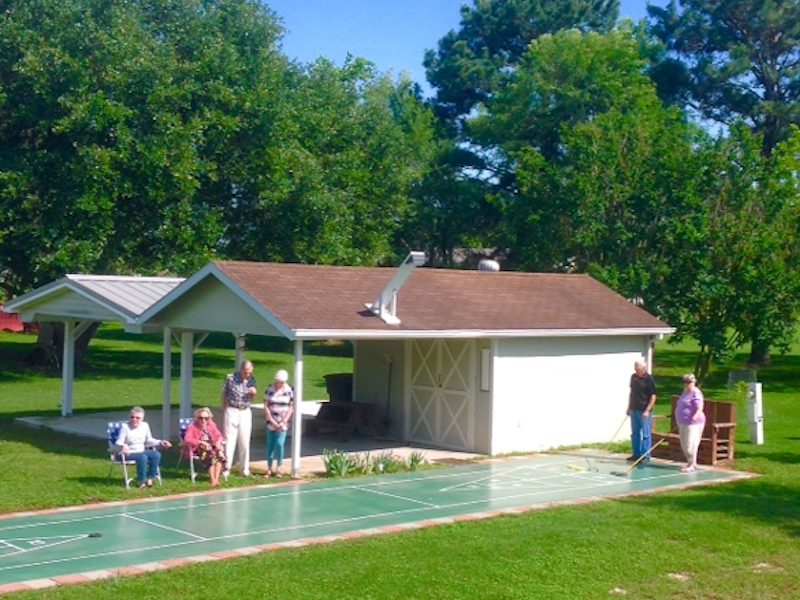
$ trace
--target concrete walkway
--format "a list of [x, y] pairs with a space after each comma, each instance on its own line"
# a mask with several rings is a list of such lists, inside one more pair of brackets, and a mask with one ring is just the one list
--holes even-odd
[[[339, 442], [334, 434], [322, 434], [315, 436], [304, 436], [302, 440], [300, 467], [301, 475], [324, 472], [323, 453], [325, 449], [351, 453], [368, 451], [372, 453], [391, 452], [406, 458], [413, 452], [422, 452], [428, 462], [442, 462], [465, 461], [477, 458], [477, 454], [445, 450], [409, 445], [401, 441], [367, 436], [355, 436], [347, 442]], [[59, 416], [45, 417], [26, 417], [15, 419], [20, 423], [30, 426], [50, 429], [61, 433], [99, 439], [105, 444], [108, 421], [127, 421], [129, 412], [125, 410], [74, 415], [67, 418]], [[253, 422], [253, 431], [251, 439], [251, 472], [259, 474], [266, 472], [266, 428], [263, 418], [256, 418], [259, 410], [256, 406]], [[158, 409], [147, 409], [146, 418], [155, 437], [162, 438], [162, 411]], [[291, 460], [291, 434], [286, 441], [286, 454], [284, 461], [284, 470], [289, 471]], [[174, 408], [170, 428], [171, 432], [178, 432], [178, 411]], [[312, 418], [317, 406], [307, 406], [304, 418]], [[174, 433], [170, 438], [176, 444], [178, 435]], [[215, 419], [219, 425], [218, 411], [215, 412]]]

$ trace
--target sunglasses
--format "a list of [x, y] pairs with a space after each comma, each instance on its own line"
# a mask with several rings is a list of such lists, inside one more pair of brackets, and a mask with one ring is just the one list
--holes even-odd
[[208, 416], [200, 416], [199, 419], [202, 420], [210, 420], [210, 417]]

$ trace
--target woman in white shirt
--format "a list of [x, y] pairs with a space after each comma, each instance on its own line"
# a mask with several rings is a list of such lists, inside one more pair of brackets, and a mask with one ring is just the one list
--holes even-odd
[[121, 448], [121, 452], [126, 459], [135, 461], [137, 469], [137, 478], [140, 488], [152, 487], [152, 479], [157, 476], [162, 454], [155, 448], [159, 447], [172, 448], [171, 443], [167, 440], [160, 440], [153, 437], [149, 426], [144, 420], [145, 410], [136, 405], [130, 412], [129, 422], [121, 427], [119, 435], [115, 443], [117, 447]]
[[[277, 370], [274, 383], [266, 389], [264, 406], [267, 429], [267, 470], [264, 478], [270, 478], [273, 474], [278, 477], [283, 476], [281, 471], [284, 455], [284, 448], [289, 422], [293, 413], [293, 390], [287, 382], [289, 377], [286, 370]], [[273, 472], [273, 463], [276, 459], [278, 468]]]

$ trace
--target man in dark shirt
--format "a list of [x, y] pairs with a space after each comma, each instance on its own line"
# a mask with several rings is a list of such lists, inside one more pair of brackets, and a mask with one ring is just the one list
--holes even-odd
[[628, 412], [631, 422], [631, 432], [632, 454], [629, 460], [636, 461], [646, 453], [649, 453], [642, 461], [650, 460], [649, 451], [652, 445], [651, 433], [652, 415], [652, 410], [656, 400], [656, 387], [652, 375], [648, 372], [646, 363], [642, 360], [638, 360], [635, 364], [635, 371], [630, 380], [630, 390]]

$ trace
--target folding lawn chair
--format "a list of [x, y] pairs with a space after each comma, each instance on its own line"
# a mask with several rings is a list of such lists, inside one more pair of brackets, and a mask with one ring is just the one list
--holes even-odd
[[[121, 451], [116, 445], [116, 441], [119, 437], [120, 431], [125, 421], [107, 422], [107, 429], [108, 451], [112, 466], [109, 472], [109, 478], [114, 465], [120, 465], [122, 466], [126, 489], [130, 489], [130, 483], [136, 478], [129, 475], [128, 470], [128, 466], [132, 466], [135, 470], [136, 466], [136, 462], [124, 456]], [[162, 480], [160, 466], [156, 475], [159, 485], [163, 484]]]
[[[188, 418], [179, 418], [179, 432], [181, 447], [181, 452], [178, 461], [179, 466], [183, 457], [186, 457], [189, 463], [191, 480], [193, 484], [196, 482], [197, 470], [195, 462], [200, 462], [200, 457], [196, 455], [191, 447], [185, 444], [185, 436], [187, 428], [193, 423], [194, 419], [190, 417]], [[227, 481], [227, 475], [223, 474], [223, 478]]]
[[195, 464], [195, 460], [199, 460], [199, 457], [194, 454], [193, 449], [185, 444], [185, 437], [186, 431], [189, 426], [193, 422], [193, 418], [179, 418], [179, 432], [181, 448], [181, 451], [178, 462], [179, 466], [183, 457], [185, 456], [189, 463], [191, 481], [194, 485], [197, 475]]

